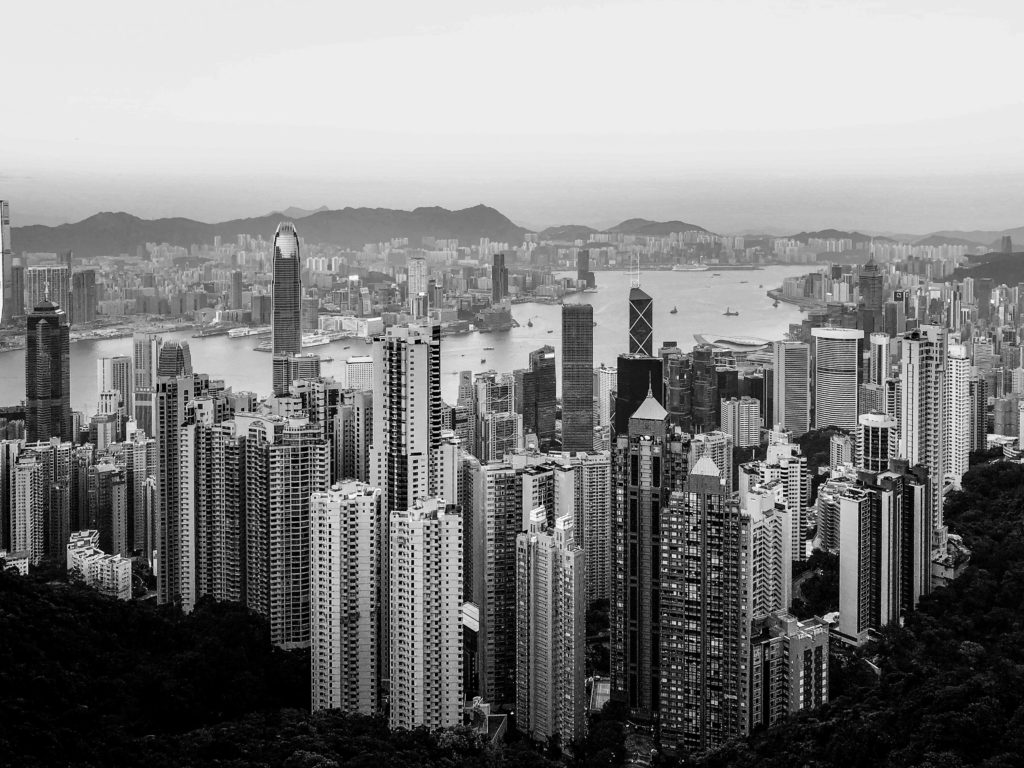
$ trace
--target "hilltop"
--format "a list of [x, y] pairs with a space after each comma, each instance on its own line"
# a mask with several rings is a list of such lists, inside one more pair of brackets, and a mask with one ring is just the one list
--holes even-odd
[[[211, 224], [184, 218], [142, 219], [126, 212], [103, 212], [78, 222], [53, 227], [38, 225], [11, 228], [15, 252], [55, 252], [70, 250], [83, 257], [134, 253], [138, 246], [150, 242], [186, 247], [196, 244], [211, 244], [217, 235], [229, 242], [242, 232], [271, 239], [283, 214], [274, 213], [254, 218], [240, 219]], [[410, 211], [380, 208], [346, 208], [338, 210], [319, 210], [298, 218], [300, 235], [308, 242], [330, 244], [346, 248], [361, 249], [365, 244], [385, 241], [395, 237], [407, 237], [411, 245], [419, 246], [424, 237], [457, 238], [464, 243], [474, 243], [484, 236], [498, 242], [521, 243], [526, 232], [498, 211], [483, 204], [455, 211], [439, 207], [421, 207]], [[302, 209], [289, 209], [294, 213], [307, 213]]]

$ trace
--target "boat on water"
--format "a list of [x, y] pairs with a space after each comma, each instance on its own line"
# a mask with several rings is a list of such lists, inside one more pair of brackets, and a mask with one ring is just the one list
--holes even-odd
[[553, 329], [550, 329], [546, 332], [549, 334], [553, 333]]
[[331, 343], [331, 338], [325, 335], [318, 333], [312, 333], [308, 334], [303, 334], [301, 341], [301, 347], [305, 348], [325, 345]]
[[758, 286], [759, 288], [763, 288], [764, 287], [763, 284], [759, 284]]
[[675, 306], [670, 310], [670, 314], [676, 314], [678, 313], [678, 309], [677, 306]]
[[727, 307], [726, 311], [722, 314], [725, 316], [738, 316], [740, 312], [736, 311], [731, 311], [731, 308], [727, 306]]
[[780, 305], [780, 302], [777, 300], [775, 300], [772, 305], [775, 309], [776, 308]]
[[532, 320], [528, 320], [527, 326], [532, 328], [533, 326]]
[[677, 272], [700, 272], [708, 270], [708, 265], [697, 263], [687, 263], [685, 264], [677, 264], [672, 266], [672, 271]]
[[745, 281], [740, 281], [740, 284], [746, 284], [750, 281], [743, 280]]
[[710, 276], [715, 277], [719, 277], [720, 275], [720, 273], [714, 273]]
[[481, 358], [480, 363], [482, 364], [486, 363], [486, 358]]
[[350, 349], [350, 347], [351, 346], [347, 345], [342, 348], [345, 350]]
[[483, 349], [486, 351], [490, 351], [494, 350], [494, 347], [484, 347]]

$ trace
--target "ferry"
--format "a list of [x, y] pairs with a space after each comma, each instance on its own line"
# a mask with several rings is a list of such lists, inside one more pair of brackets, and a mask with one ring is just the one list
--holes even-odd
[[494, 349], [494, 347], [484, 347], [483, 350], [486, 351], [493, 351]]
[[708, 270], [708, 265], [697, 263], [688, 263], [686, 264], [677, 264], [672, 267], [672, 271], [677, 272], [700, 272]]
[[304, 348], [319, 346], [328, 344], [332, 341], [328, 336], [318, 333], [312, 333], [308, 334], [303, 334], [301, 341], [301, 347]]
[[670, 310], [670, 314], [676, 314], [678, 313], [678, 309], [677, 306], [675, 306]]
[[228, 336], [232, 338], [237, 338], [251, 336], [258, 336], [271, 333], [271, 326], [264, 326], [262, 327], [244, 327], [234, 328], [228, 331]]
[[731, 311], [730, 307], [727, 307], [726, 311], [722, 314], [725, 316], [738, 316], [740, 312], [736, 311]]

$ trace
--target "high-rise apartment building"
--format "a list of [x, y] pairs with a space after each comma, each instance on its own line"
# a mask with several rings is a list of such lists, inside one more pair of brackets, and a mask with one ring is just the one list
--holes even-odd
[[310, 497], [329, 488], [330, 447], [319, 426], [302, 419], [235, 414], [238, 433], [246, 435], [246, 592], [248, 608], [267, 618], [271, 641], [284, 649], [308, 647], [310, 642], [310, 547], [309, 543]]
[[882, 386], [891, 374], [891, 337], [885, 333], [872, 333], [869, 337], [869, 358], [867, 383]]
[[462, 581], [463, 569], [462, 515], [459, 509], [441, 499], [426, 499], [407, 510], [395, 510], [390, 513], [388, 571], [389, 655], [389, 725], [393, 728], [448, 728], [461, 724], [463, 699]]
[[617, 383], [617, 370], [613, 367], [609, 368], [603, 364], [594, 370], [594, 386], [595, 404], [594, 409], [595, 417], [595, 427], [610, 427], [613, 410], [613, 396]]
[[752, 632], [751, 663], [751, 693], [750, 716], [752, 730], [777, 725], [792, 715], [802, 711], [815, 709], [829, 702], [829, 625], [817, 618], [800, 621], [786, 612], [776, 612], [765, 618], [756, 620]]
[[572, 518], [557, 517], [553, 529], [549, 528], [545, 509], [539, 508], [531, 511], [529, 529], [517, 536], [516, 569], [516, 692], [515, 707], [517, 727], [535, 741], [547, 741], [557, 734], [566, 741], [581, 743], [586, 733], [586, 689], [585, 685], [586, 617], [585, 559], [582, 548], [574, 541]]
[[692, 469], [681, 493], [673, 493], [661, 516], [660, 610], [663, 622], [659, 632], [661, 682], [659, 692], [659, 735], [662, 748], [671, 754], [693, 755], [712, 749], [749, 732], [749, 662], [751, 622], [753, 618], [752, 549], [750, 522], [730, 493], [713, 461], [705, 455]]
[[856, 454], [854, 463], [858, 469], [874, 472], [883, 472], [888, 469], [890, 460], [897, 457], [899, 437], [896, 422], [884, 414], [873, 413], [860, 416], [857, 431]]
[[810, 383], [811, 375], [809, 346], [802, 342], [783, 341], [774, 343], [773, 350], [774, 358], [773, 362], [774, 378], [773, 394], [774, 400], [773, 426], [778, 424], [798, 438], [810, 430]]
[[746, 396], [721, 401], [721, 412], [722, 432], [731, 435], [735, 447], [751, 447], [760, 445], [761, 424], [760, 411], [760, 402], [756, 399]]
[[96, 319], [98, 296], [96, 280], [96, 270], [88, 269], [71, 274], [70, 315], [71, 324], [78, 324], [91, 322]]
[[971, 448], [971, 421], [970, 390], [971, 368], [965, 346], [958, 344], [950, 344], [948, 352], [945, 385], [945, 411], [948, 422], [945, 434], [944, 478], [949, 480], [955, 488], [959, 488], [961, 480], [969, 467], [969, 456]]
[[347, 359], [345, 366], [346, 373], [345, 378], [345, 383], [348, 388], [360, 391], [373, 390], [373, 356], [354, 356]]
[[653, 299], [638, 286], [631, 288], [629, 295], [629, 329], [628, 350], [630, 354], [643, 355], [649, 357], [653, 356]]
[[819, 327], [810, 330], [815, 341], [814, 404], [815, 411], [814, 424], [817, 429], [833, 426], [852, 432], [856, 429], [858, 416], [857, 397], [859, 378], [860, 343], [864, 335], [862, 330], [845, 328]]
[[119, 399], [118, 409], [121, 414], [128, 415], [132, 413], [132, 407], [134, 388], [134, 375], [132, 359], [130, 356], [115, 356], [97, 359], [97, 391], [102, 392], [114, 391], [118, 393]]
[[423, 316], [418, 310], [418, 298], [426, 294], [429, 271], [426, 258], [414, 256], [409, 259], [407, 267], [407, 304], [408, 310], [414, 317], [419, 318]]
[[928, 469], [930, 486], [931, 525], [937, 534], [936, 544], [940, 543], [944, 527], [942, 511], [943, 505], [942, 487], [946, 469], [947, 391], [946, 377], [948, 364], [948, 335], [945, 327], [925, 325], [905, 334], [901, 340], [901, 390], [899, 433], [899, 456], [913, 466], [922, 465]]
[[505, 454], [514, 452], [522, 446], [522, 417], [515, 411], [515, 377], [509, 373], [498, 374], [493, 371], [478, 374], [475, 381], [476, 393], [476, 443], [474, 454], [483, 462], [500, 461]]
[[313, 710], [336, 709], [370, 716], [378, 712], [381, 693], [379, 662], [381, 594], [380, 589], [380, 549], [386, 541], [380, 491], [357, 481], [346, 481], [325, 492], [315, 492], [310, 499], [311, 601], [311, 698]]
[[573, 452], [593, 450], [594, 445], [593, 392], [593, 307], [588, 304], [563, 304], [562, 310], [562, 450]]
[[33, 306], [27, 322], [27, 345], [25, 358], [26, 414], [26, 435], [30, 442], [45, 441], [55, 436], [65, 441], [74, 440], [70, 402], [70, 330], [65, 310], [52, 302], [44, 299]]

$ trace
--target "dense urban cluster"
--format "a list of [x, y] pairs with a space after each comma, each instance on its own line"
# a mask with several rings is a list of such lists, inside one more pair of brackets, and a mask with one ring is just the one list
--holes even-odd
[[[394, 281], [345, 275], [357, 262], [304, 246], [293, 223], [281, 222], [271, 243], [240, 234], [236, 245], [212, 244], [237, 269], [181, 269], [179, 288], [202, 277], [224, 305], [207, 318], [216, 328], [268, 326], [272, 394], [238, 392], [193, 367], [188, 343], [147, 332], [133, 334], [131, 354], [97, 360], [98, 412], [87, 420], [70, 406], [70, 325], [144, 306], [147, 314], [188, 314], [155, 288], [153, 270], [102, 279], [104, 297], [80, 301], [98, 283], [63, 264], [20, 270], [3, 235], [3, 318], [25, 315], [26, 400], [4, 408], [0, 446], [0, 543], [7, 566], [25, 572], [59, 561], [71, 576], [123, 601], [147, 595], [190, 614], [207, 599], [242, 604], [265, 620], [274, 646], [309, 650], [311, 708], [384, 718], [390, 729], [471, 727], [487, 743], [503, 741], [511, 731], [571, 753], [586, 743], [591, 716], [616, 706], [648, 750], [669, 758], [691, 759], [830, 703], [830, 662], [895, 629], [935, 590], [963, 574], [972, 554], [944, 518], [946, 496], [960, 497], [970, 454], [997, 446], [1016, 459], [1024, 442], [1024, 367], [1018, 337], [1024, 290], [970, 277], [938, 283], [966, 253], [940, 245], [926, 252], [833, 239], [776, 240], [771, 250], [698, 231], [611, 244], [598, 232], [554, 255], [577, 268], [577, 278], [556, 280], [530, 257], [545, 245], [481, 243], [476, 255], [490, 264], [459, 265], [458, 244], [438, 242], [390, 267]], [[653, 301], [633, 276], [622, 351], [614, 367], [594, 367], [594, 313], [587, 303], [565, 303], [561, 309], [561, 397], [552, 344], [533, 351], [524, 370], [460, 374], [456, 403], [442, 400], [440, 367], [446, 333], [509, 328], [511, 300], [550, 299], [595, 286], [594, 270], [665, 252], [680, 271], [773, 258], [800, 262], [807, 250], [861, 253], [864, 260], [788, 280], [775, 295], [807, 304], [806, 316], [781, 340], [710, 336], [688, 351], [672, 340], [655, 347]], [[321, 375], [319, 356], [303, 351], [312, 333], [365, 336], [369, 354], [349, 358], [342, 381]], [[816, 616], [796, 608], [819, 603], [806, 586], [827, 562], [838, 563], [838, 591]], [[191, 255], [152, 245], [144, 258], [153, 265], [186, 266]], [[270, 277], [242, 306], [247, 268]], [[588, 612], [607, 605], [607, 626], [588, 632]], [[827, 456], [805, 449], [809, 438], [828, 440]], [[369, 247], [375, 260], [408, 243]]]

